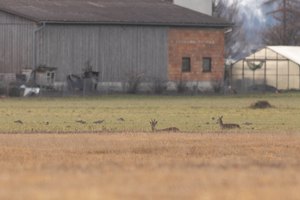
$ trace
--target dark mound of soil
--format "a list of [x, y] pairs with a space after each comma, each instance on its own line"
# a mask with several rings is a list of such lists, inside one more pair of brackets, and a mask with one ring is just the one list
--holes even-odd
[[251, 105], [250, 107], [254, 109], [261, 109], [272, 108], [273, 106], [267, 101], [257, 101], [257, 102]]

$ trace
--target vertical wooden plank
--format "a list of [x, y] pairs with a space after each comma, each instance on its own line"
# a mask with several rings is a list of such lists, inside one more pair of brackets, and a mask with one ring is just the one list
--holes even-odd
[[278, 72], [278, 63], [279, 59], [278, 61], [279, 57], [278, 59], [278, 53], [276, 53], [276, 87], [278, 90], [278, 75], [279, 77]]
[[264, 90], [266, 90], [267, 80], [267, 61], [266, 63], [267, 55], [267, 50], [265, 47], [265, 52], [264, 59], [265, 61], [264, 66], [265, 64], [264, 69], [264, 88], [265, 86]]
[[288, 65], [288, 69], [286, 70], [288, 70], [287, 77], [288, 86], [287, 87], [288, 91], [290, 88], [290, 62], [291, 61], [287, 60]]
[[[246, 86], [245, 81], [245, 59], [243, 59], [242, 68], [242, 86], [243, 90], [245, 90], [245, 84]], [[246, 91], [242, 91], [244, 92]]]
[[32, 35], [34, 30], [36, 26], [33, 22], [4, 12], [0, 12], [0, 69], [0, 73], [19, 73], [22, 69], [32, 67]]
[[[298, 74], [293, 75], [295, 76], [295, 79], [298, 78], [297, 80], [298, 82], [298, 87], [297, 85], [298, 88], [295, 87], [295, 89], [299, 90], [300, 88], [300, 65], [296, 63], [295, 63], [298, 68]], [[296, 84], [295, 83], [295, 85], [296, 85]]]

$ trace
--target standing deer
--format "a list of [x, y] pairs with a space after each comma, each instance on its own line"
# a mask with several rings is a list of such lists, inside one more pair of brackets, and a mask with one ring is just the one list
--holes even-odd
[[232, 129], [239, 128], [241, 127], [237, 124], [224, 124], [222, 120], [223, 116], [222, 116], [217, 119], [217, 123], [219, 123], [221, 129]]
[[156, 126], [158, 122], [158, 121], [154, 119], [150, 121], [150, 125], [151, 125], [152, 132], [179, 132], [180, 130], [176, 127], [171, 127], [163, 129], [156, 129]]

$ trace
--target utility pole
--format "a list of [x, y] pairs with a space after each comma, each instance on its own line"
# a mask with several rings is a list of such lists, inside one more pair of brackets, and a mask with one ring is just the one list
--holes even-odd
[[283, 34], [285, 43], [287, 43], [287, 0], [283, 0], [283, 11], [282, 9], [283, 15]]

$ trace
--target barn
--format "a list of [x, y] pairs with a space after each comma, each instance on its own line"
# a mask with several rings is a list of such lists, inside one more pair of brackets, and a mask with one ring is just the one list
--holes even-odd
[[267, 46], [254, 52], [250, 55], [236, 62], [232, 65], [231, 72], [231, 86], [236, 90], [242, 92], [257, 90], [261, 91], [266, 90], [300, 90], [300, 46]]
[[39, 85], [61, 89], [65, 87], [69, 78], [81, 78], [83, 73], [88, 71], [97, 74], [96, 90], [124, 90], [124, 82], [137, 79], [146, 85], [152, 82], [166, 81], [170, 90], [174, 89], [174, 84], [184, 81], [195, 87], [204, 88], [211, 88], [212, 84], [223, 80], [224, 66], [224, 33], [229, 24], [223, 20], [178, 6], [169, 1], [157, 0], [51, 0], [0, 0], [0, 77], [2, 82], [14, 81], [15, 77], [26, 75], [26, 80], [33, 77], [34, 81]]

